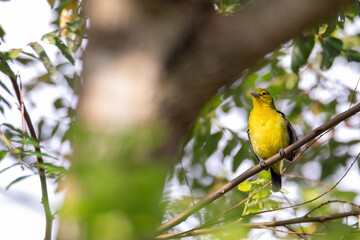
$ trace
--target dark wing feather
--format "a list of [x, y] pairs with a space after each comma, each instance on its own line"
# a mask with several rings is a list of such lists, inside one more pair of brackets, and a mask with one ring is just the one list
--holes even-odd
[[[298, 140], [295, 130], [292, 126], [288, 119], [286, 118], [285, 114], [279, 111], [277, 111], [285, 120], [287, 124], [287, 128], [290, 140], [289, 146]], [[291, 154], [291, 155], [286, 158], [285, 159], [289, 161], [292, 161], [295, 157], [299, 150], [300, 149], [296, 150]]]
[[260, 163], [261, 160], [260, 159], [255, 152], [251, 142], [250, 133], [249, 129], [247, 129], [247, 133], [250, 145], [251, 149], [254, 154], [256, 158]]

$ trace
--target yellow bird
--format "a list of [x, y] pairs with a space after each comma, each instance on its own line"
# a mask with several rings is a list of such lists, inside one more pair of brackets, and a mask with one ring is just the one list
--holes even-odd
[[[256, 157], [262, 167], [266, 167], [263, 161], [279, 152], [282, 155], [284, 155], [284, 148], [297, 141], [297, 137], [295, 131], [286, 117], [282, 112], [276, 110], [273, 99], [269, 92], [264, 89], [259, 88], [252, 92], [253, 100], [253, 108], [250, 113], [247, 133], [249, 138], [251, 148], [255, 154]], [[277, 193], [281, 188], [281, 173], [283, 162], [282, 160], [270, 166], [270, 169], [272, 181], [272, 190]], [[285, 159], [291, 161], [294, 159], [297, 152], [294, 152]]]

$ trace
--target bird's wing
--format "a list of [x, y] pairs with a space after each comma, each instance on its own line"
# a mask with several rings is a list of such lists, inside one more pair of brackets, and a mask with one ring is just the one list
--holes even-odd
[[[290, 145], [298, 140], [295, 130], [292, 126], [288, 119], [286, 118], [285, 114], [279, 111], [277, 111], [283, 118], [286, 122], [287, 124], [287, 129], [289, 136], [290, 141], [289, 144]], [[292, 161], [295, 157], [299, 150], [295, 150], [290, 156], [286, 158], [287, 160]]]
[[251, 142], [250, 133], [249, 129], [247, 129], [247, 133], [250, 145], [251, 149], [254, 154], [256, 158], [259, 162], [261, 161], [255, 152]]

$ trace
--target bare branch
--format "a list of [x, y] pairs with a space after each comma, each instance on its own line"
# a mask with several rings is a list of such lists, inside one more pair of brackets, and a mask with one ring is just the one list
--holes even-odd
[[[339, 213], [328, 215], [316, 217], [300, 217], [291, 219], [275, 221], [266, 222], [248, 223], [234, 223], [219, 227], [215, 228], [203, 229], [196, 230], [190, 233], [183, 235], [179, 235], [178, 233], [166, 234], [160, 235], [155, 238], [157, 239], [169, 239], [182, 237], [199, 235], [208, 234], [230, 227], [235, 227], [238, 225], [245, 226], [253, 228], [259, 228], [272, 227], [285, 226], [293, 224], [308, 223], [312, 223], [316, 222], [323, 223], [328, 221], [333, 220], [344, 218], [350, 216], [357, 216], [360, 214], [360, 210], [356, 210], [352, 211], [343, 213]], [[307, 233], [301, 233], [301, 235], [305, 235]]]

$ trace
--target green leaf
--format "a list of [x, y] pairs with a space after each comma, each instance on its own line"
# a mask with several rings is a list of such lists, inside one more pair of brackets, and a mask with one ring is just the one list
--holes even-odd
[[0, 71], [4, 73], [6, 75], [11, 77], [12, 78], [16, 78], [16, 76], [9, 66], [2, 64], [0, 64]]
[[13, 96], [12, 93], [2, 81], [0, 81], [0, 85], [9, 95]]
[[229, 156], [234, 148], [238, 145], [238, 140], [234, 138], [232, 138], [232, 139], [228, 141], [223, 151], [223, 156], [226, 157], [224, 156]]
[[48, 56], [43, 48], [40, 44], [35, 42], [36, 43], [31, 43], [30, 45], [33, 49], [38, 55], [41, 61], [49, 73], [52, 78], [56, 79], [57, 77], [57, 71], [53, 64], [51, 62]]
[[267, 199], [264, 201], [264, 205], [267, 210], [276, 209], [279, 207], [279, 202], [271, 199]]
[[21, 136], [25, 135], [24, 134], [22, 131], [22, 130], [16, 128], [10, 124], [6, 123], [1, 124], [12, 130], [16, 132]]
[[53, 104], [56, 109], [59, 109], [64, 107], [63, 101], [62, 98], [57, 98], [59, 99], [55, 100], [54, 104]]
[[53, 129], [51, 133], [51, 137], [53, 137], [57, 131], [60, 125], [60, 122], [58, 123], [57, 124]]
[[19, 54], [22, 52], [22, 48], [17, 48], [19, 49], [12, 49], [6, 52], [6, 57], [10, 59], [15, 59], [18, 55]]
[[60, 173], [62, 174], [67, 172], [67, 171], [64, 167], [60, 166], [57, 166], [50, 163], [40, 163], [39, 166], [47, 171], [47, 172], [52, 173]]
[[341, 40], [333, 37], [330, 37], [324, 40], [320, 40], [322, 47], [323, 47], [321, 64], [321, 68], [325, 70], [329, 69], [331, 67], [336, 56], [338, 56], [341, 52], [343, 44]]
[[249, 152], [250, 146], [248, 142], [242, 142], [242, 144], [240, 148], [236, 154], [235, 154], [233, 162], [233, 172], [235, 172], [238, 167], [239, 167], [241, 163], [244, 159], [249, 157]]
[[346, 49], [347, 60], [350, 61], [360, 62], [360, 54], [359, 52], [354, 50], [348, 49], [347, 51]]
[[44, 119], [41, 119], [38, 124], [38, 134], [40, 140], [42, 137], [42, 130], [45, 123]]
[[5, 106], [6, 104], [8, 108], [11, 109], [11, 106], [9, 102], [4, 98], [0, 95], [0, 99], [4, 104], [5, 102]]
[[12, 165], [5, 168], [1, 170], [0, 169], [0, 174], [6, 171], [7, 170], [8, 170], [14, 167], [19, 165], [19, 163], [16, 163]]
[[222, 137], [222, 132], [217, 132], [216, 134], [210, 135], [208, 139], [206, 139], [206, 142], [204, 148], [204, 152], [208, 158], [212, 153], [214, 153], [216, 150], [219, 142]]
[[37, 82], [40, 82], [48, 84], [55, 84], [52, 79], [49, 73], [47, 73], [37, 78]]
[[16, 183], [17, 183], [29, 177], [35, 175], [33, 174], [28, 174], [30, 175], [25, 175], [18, 178], [13, 181], [9, 184], [7, 185], [6, 190], [7, 190], [13, 185]]
[[1, 150], [0, 153], [0, 161], [5, 157], [8, 152], [7, 150]]
[[45, 153], [41, 153], [36, 151], [25, 151], [23, 152], [30, 155], [34, 155], [38, 157], [48, 157], [54, 159], [58, 159], [55, 157]]
[[314, 46], [315, 41], [313, 35], [308, 35], [310, 36], [303, 36], [299, 38], [295, 39], [295, 41], [292, 54], [291, 64], [291, 68], [294, 73], [298, 73], [300, 67], [304, 65], [306, 63], [309, 56]]
[[252, 198], [255, 199], [261, 198], [265, 198], [269, 196], [270, 195], [270, 191], [264, 190], [261, 191], [253, 196]]
[[75, 63], [75, 61], [70, 52], [67, 46], [62, 42], [60, 38], [56, 37], [55, 38], [55, 44], [59, 49], [63, 55], [63, 56], [67, 58], [72, 65], [76, 64]]
[[360, 16], [360, 4], [359, 0], [355, 0], [356, 8], [358, 16]]
[[238, 186], [238, 190], [242, 191], [243, 192], [249, 192], [251, 190], [252, 186], [252, 184], [247, 180], [245, 180], [245, 181], [239, 184]]
[[248, 206], [247, 210], [251, 213], [253, 213], [260, 212], [262, 209], [262, 202], [260, 201], [256, 203], [255, 202], [251, 202]]
[[336, 14], [332, 16], [329, 20], [327, 24], [327, 26], [326, 30], [321, 36], [322, 38], [326, 38], [326, 37], [330, 36], [330, 35], [336, 28], [338, 20], [338, 15]]
[[335, 57], [339, 55], [341, 53], [343, 44], [341, 40], [337, 38], [333, 37], [330, 37], [326, 39], [323, 46], [329, 53], [331, 57]]
[[43, 41], [51, 44], [55, 44], [56, 42], [55, 38], [58, 36], [59, 36], [59, 30], [55, 30], [55, 31], [50, 32], [42, 36], [41, 39]]
[[4, 43], [4, 40], [5, 32], [1, 26], [0, 24], [0, 38]]

